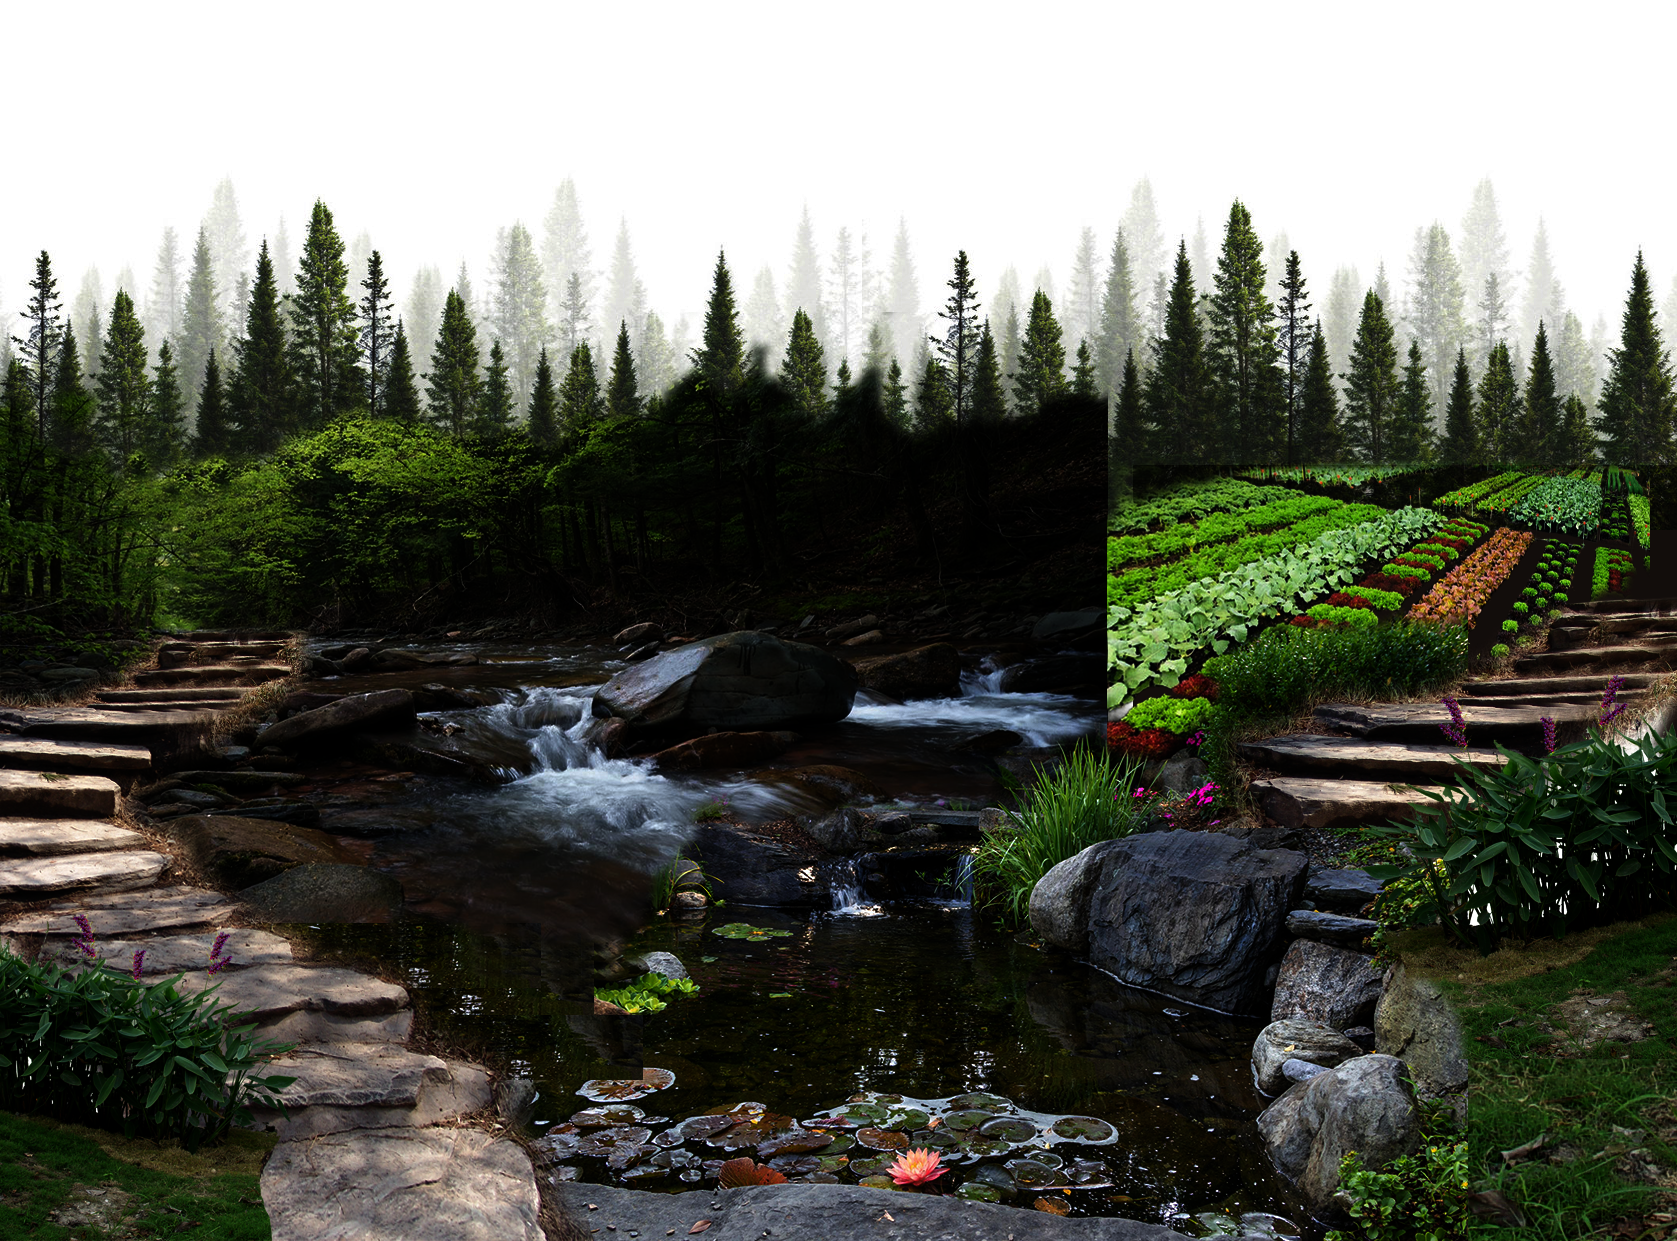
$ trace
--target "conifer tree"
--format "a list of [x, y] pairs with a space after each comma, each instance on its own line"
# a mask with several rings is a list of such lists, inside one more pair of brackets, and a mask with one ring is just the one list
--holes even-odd
[[1540, 318], [1536, 328], [1532, 356], [1529, 366], [1523, 404], [1524, 415], [1522, 437], [1525, 450], [1536, 463], [1548, 467], [1558, 467], [1569, 463], [1563, 455], [1564, 443], [1561, 430], [1562, 404], [1557, 391], [1554, 371], [1549, 350], [1545, 323]]
[[832, 399], [835, 407], [848, 397], [854, 386], [854, 379], [852, 370], [848, 359], [841, 359], [839, 366], [835, 372], [832, 390]]
[[952, 277], [946, 284], [951, 293], [939, 315], [947, 325], [944, 335], [932, 341], [945, 370], [954, 415], [958, 425], [971, 413], [976, 352], [980, 334], [979, 306], [966, 252], [962, 250], [956, 255]]
[[619, 420], [637, 417], [641, 414], [644, 404], [639, 391], [637, 375], [626, 320], [620, 320], [620, 329], [617, 339], [605, 402], [605, 411], [608, 417]]
[[1156, 445], [1168, 446], [1173, 460], [1195, 463], [1224, 459], [1227, 455], [1219, 438], [1221, 429], [1215, 425], [1212, 384], [1205, 361], [1202, 330], [1196, 310], [1191, 267], [1185, 242], [1179, 244], [1172, 281], [1165, 301], [1162, 331], [1152, 343], [1154, 362], [1146, 377], [1144, 402], [1147, 419], [1157, 434]]
[[1438, 454], [1440, 460], [1447, 464], [1458, 465], [1478, 463], [1483, 457], [1474, 405], [1473, 387], [1465, 347], [1458, 347], [1453, 380], [1449, 395], [1443, 435]]
[[634, 346], [646, 313], [647, 292], [637, 273], [626, 222], [621, 219], [604, 304], [602, 322], [608, 326], [613, 320], [630, 325], [631, 348]]
[[1112, 433], [1117, 449], [1119, 461], [1129, 464], [1141, 464], [1149, 461], [1149, 439], [1143, 407], [1141, 382], [1132, 350], [1127, 350], [1113, 406], [1114, 418]]
[[[12, 338], [19, 350], [18, 360], [30, 390], [30, 405], [34, 414], [36, 442], [45, 442], [53, 409], [54, 385], [62, 339], [65, 329], [48, 251], [42, 250], [37, 258], [34, 276], [29, 285], [32, 293], [23, 315], [28, 325], [26, 335]], [[17, 402], [9, 400], [9, 407], [15, 410]]]
[[1393, 418], [1397, 412], [1399, 388], [1396, 347], [1392, 328], [1379, 295], [1371, 289], [1365, 296], [1346, 379], [1344, 426], [1347, 445], [1359, 460], [1380, 463], [1391, 459], [1388, 442]]
[[1344, 439], [1338, 393], [1333, 376], [1330, 350], [1320, 318], [1314, 324], [1307, 352], [1300, 396], [1299, 418], [1296, 444], [1302, 457], [1313, 463], [1330, 463], [1344, 458]]
[[827, 333], [827, 318], [824, 303], [819, 259], [814, 242], [812, 221], [806, 204], [803, 210], [794, 245], [791, 265], [786, 284], [786, 306], [795, 316], [797, 310], [804, 309], [818, 340], [825, 340]]
[[198, 403], [196, 423], [192, 444], [193, 455], [198, 458], [219, 457], [225, 456], [231, 451], [232, 435], [219, 364], [213, 349], [206, 361], [205, 378]]
[[476, 331], [458, 291], [450, 291], [445, 302], [443, 318], [432, 354], [426, 389], [429, 419], [433, 424], [458, 436], [467, 432], [477, 402], [479, 385]]
[[791, 398], [793, 408], [806, 418], [817, 418], [827, 409], [827, 378], [822, 346], [817, 338], [809, 315], [800, 306], [794, 313], [781, 373]]
[[1080, 340], [1070, 380], [1070, 392], [1076, 397], [1093, 400], [1100, 398], [1092, 355], [1086, 339]]
[[1608, 352], [1609, 369], [1599, 397], [1597, 426], [1603, 439], [1603, 458], [1610, 463], [1637, 470], [1657, 468], [1672, 460], [1672, 433], [1677, 422], [1677, 397], [1674, 393], [1673, 374], [1656, 319], [1650, 281], [1641, 255], [1638, 251], [1622, 321], [1620, 347]]
[[344, 246], [324, 201], [315, 201], [299, 264], [295, 292], [288, 300], [290, 315], [290, 362], [296, 383], [296, 419], [300, 430], [316, 430], [364, 401], [365, 379], [359, 372], [355, 306], [348, 293], [348, 273], [344, 258]]
[[165, 467], [175, 463], [186, 443], [185, 408], [170, 345], [165, 339], [158, 346], [158, 360], [152, 372], [150, 409], [140, 447], [154, 467]]
[[864, 372], [872, 371], [882, 376], [888, 368], [891, 356], [889, 338], [881, 321], [875, 320], [870, 326], [864, 353], [862, 368]]
[[99, 441], [120, 468], [145, 442], [151, 397], [150, 382], [146, 372], [147, 353], [143, 330], [127, 290], [117, 290], [102, 353], [97, 385], [99, 410], [94, 429]]
[[531, 234], [521, 222], [515, 222], [504, 234], [495, 254], [489, 298], [489, 326], [502, 344], [516, 405], [526, 401], [533, 381], [538, 352], [553, 333], [546, 316], [547, 293], [542, 278], [541, 264]]
[[724, 395], [732, 392], [743, 380], [744, 351], [730, 275], [723, 252], [719, 252], [704, 324], [703, 345], [693, 353], [692, 360], [706, 382]]
[[[1005, 418], [1007, 408], [999, 360], [999, 351], [987, 320], [981, 333], [974, 363], [974, 390], [972, 416], [975, 424], [987, 428], [996, 426]], [[1087, 365], [1087, 346], [1079, 351], [1084, 364], [1082, 370], [1091, 389], [1093, 385], [1092, 366]]]
[[1040, 288], [1033, 295], [1029, 316], [1020, 347], [1014, 378], [1015, 407], [1022, 416], [1035, 415], [1043, 404], [1065, 391], [1065, 353], [1060, 325], [1055, 317], [1050, 299]]
[[[553, 205], [545, 218], [542, 257], [546, 288], [553, 299], [553, 317], [562, 324], [565, 319], [565, 301], [572, 287], [570, 282], [573, 275], [577, 277], [575, 291], [578, 303], [585, 317], [592, 298], [594, 277], [591, 268], [591, 252], [573, 179], [567, 178], [556, 189]], [[567, 342], [567, 353], [575, 345]]]
[[177, 362], [183, 385], [190, 391], [200, 390], [209, 351], [223, 344], [224, 332], [211, 252], [206, 231], [201, 227], [195, 246], [182, 309], [180, 335], [176, 343]]
[[1430, 405], [1441, 408], [1446, 398], [1446, 375], [1452, 358], [1466, 338], [1464, 295], [1459, 266], [1453, 252], [1448, 232], [1436, 221], [1427, 229], [1417, 229], [1410, 265], [1410, 286], [1406, 317], [1409, 330], [1421, 346], [1422, 355], [1430, 376]]
[[[52, 391], [52, 413], [49, 419], [47, 442], [64, 460], [86, 457], [95, 447], [93, 426], [97, 411], [95, 400], [84, 384], [80, 350], [76, 346], [72, 325], [66, 323]], [[29, 416], [28, 397], [15, 410], [21, 422]]]
[[899, 360], [893, 354], [886, 375], [883, 395], [886, 418], [892, 426], [906, 430], [909, 425], [909, 409], [908, 392]]
[[547, 351], [545, 347], [539, 353], [536, 375], [528, 410], [527, 431], [531, 440], [545, 450], [556, 446], [558, 436], [558, 395]]
[[1095, 232], [1091, 227], [1084, 227], [1074, 257], [1064, 305], [1066, 334], [1068, 339], [1086, 340], [1094, 336], [1099, 328], [1102, 303], [1102, 276], [1100, 272]]
[[1526, 458], [1525, 446], [1519, 442], [1520, 407], [1517, 381], [1506, 341], [1498, 341], [1492, 349], [1478, 388], [1476, 417], [1486, 461], [1497, 463]]
[[265, 240], [259, 250], [255, 280], [247, 305], [244, 337], [234, 345], [235, 365], [223, 399], [235, 428], [228, 444], [218, 451], [235, 451], [260, 457], [272, 454], [297, 427], [294, 412], [295, 393], [286, 332], [274, 266]]
[[1419, 342], [1411, 337], [1407, 363], [1402, 373], [1401, 387], [1392, 423], [1388, 452], [1392, 460], [1402, 462], [1419, 462], [1430, 458], [1432, 447], [1432, 428], [1430, 383]]
[[1557, 446], [1553, 455], [1561, 466], [1575, 468], [1588, 466], [1594, 463], [1598, 446], [1597, 434], [1591, 425], [1585, 401], [1575, 392], [1565, 399]]
[[1102, 303], [1096, 355], [1098, 384], [1103, 392], [1117, 392], [1127, 362], [1142, 339], [1137, 312], [1135, 282], [1123, 228], [1119, 228], [1114, 238]]
[[1222, 409], [1223, 434], [1230, 461], [1238, 463], [1271, 463], [1284, 454], [1286, 429], [1273, 309], [1266, 294], [1263, 247], [1252, 226], [1249, 211], [1236, 199], [1230, 211], [1208, 308], [1207, 361]]
[[171, 226], [165, 228], [159, 250], [145, 316], [148, 337], [160, 341], [171, 341], [175, 339], [181, 327], [181, 258], [176, 230]]
[[1314, 455], [1308, 445], [1301, 448], [1297, 442], [1305, 376], [1312, 336], [1308, 314], [1310, 304], [1297, 250], [1290, 250], [1287, 256], [1285, 271], [1279, 283], [1279, 300], [1276, 311], [1277, 343], [1281, 369], [1287, 432], [1285, 462], [1291, 464], [1302, 462], [1301, 451], [1306, 456]]
[[492, 342], [483, 380], [479, 387], [477, 402], [470, 429], [473, 435], [483, 438], [493, 438], [502, 434], [510, 427], [516, 405], [504, 351], [498, 338]]
[[561, 443], [572, 452], [584, 443], [602, 413], [599, 386], [590, 348], [585, 340], [572, 352], [569, 367], [559, 389], [559, 418]]
[[944, 426], [954, 419], [954, 405], [945, 368], [936, 356], [928, 352], [925, 358], [925, 365], [915, 392], [915, 425], [923, 431]]
[[359, 306], [360, 327], [358, 343], [365, 375], [365, 403], [371, 417], [388, 416], [382, 402], [388, 385], [394, 332], [392, 326], [393, 311], [388, 280], [383, 272], [381, 254], [375, 248], [369, 256], [366, 277], [361, 283], [364, 293]]
[[411, 355], [411, 351], [403, 320], [398, 319], [390, 348], [388, 366], [378, 408], [383, 416], [393, 421], [410, 425], [418, 423], [421, 416], [420, 400]]

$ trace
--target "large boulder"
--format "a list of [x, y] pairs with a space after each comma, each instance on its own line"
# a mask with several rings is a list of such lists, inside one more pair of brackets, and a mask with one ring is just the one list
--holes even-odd
[[412, 723], [417, 715], [414, 695], [407, 690], [391, 689], [339, 698], [325, 705], [302, 711], [272, 725], [258, 735], [261, 746], [285, 749], [293, 749], [338, 739], [343, 733]]
[[898, 700], [956, 697], [960, 694], [960, 657], [957, 648], [949, 643], [936, 643], [902, 653], [854, 661], [862, 686]]
[[1356, 1057], [1290, 1088], [1257, 1118], [1258, 1129], [1278, 1169], [1298, 1186], [1312, 1206], [1319, 1210], [1329, 1206], [1339, 1186], [1339, 1163], [1348, 1152], [1356, 1150], [1365, 1167], [1377, 1168], [1418, 1149], [1420, 1138], [1419, 1114], [1402, 1062], [1391, 1056], [1376, 1054]]
[[713, 732], [787, 729], [834, 722], [849, 714], [858, 684], [855, 669], [843, 659], [808, 644], [782, 641], [764, 633], [745, 631], [717, 636], [667, 651], [614, 676], [593, 698], [593, 715], [623, 719], [629, 732], [691, 736]]
[[1298, 1017], [1339, 1030], [1370, 1023], [1381, 994], [1381, 975], [1372, 967], [1372, 957], [1351, 950], [1300, 938], [1291, 944], [1280, 966], [1270, 1015], [1273, 1022]]
[[831, 898], [830, 885], [817, 866], [822, 855], [730, 824], [708, 823], [700, 826], [684, 851], [700, 863], [715, 896], [731, 905], [829, 907]]
[[1300, 893], [1308, 863], [1305, 855], [1288, 850], [1254, 849], [1244, 842], [1216, 833], [1173, 831], [1136, 835], [1114, 843], [1104, 857], [1088, 910], [1090, 962], [1125, 982], [1173, 996], [1220, 1012], [1251, 1015], [1268, 1011], [1268, 972], [1278, 958], [1285, 917]]
[[1086, 952], [1089, 941], [1089, 913], [1090, 897], [1106, 856], [1118, 842], [1096, 843], [1049, 869], [1032, 889], [1029, 900], [1029, 919], [1033, 933], [1048, 946], [1078, 953]]
[[387, 923], [403, 901], [403, 891], [397, 879], [363, 866], [328, 863], [301, 864], [241, 892], [238, 898], [248, 915], [258, 920], [275, 923]]
[[726, 767], [743, 767], [777, 756], [796, 742], [799, 735], [789, 731], [713, 732], [682, 742], [655, 753], [651, 757], [661, 770], [692, 770]]
[[356, 860], [332, 837], [323, 832], [278, 821], [229, 815], [186, 815], [172, 821], [167, 827], [195, 868], [234, 889], [247, 888], [270, 879], [291, 868], [306, 863], [351, 864]]
[[1468, 1085], [1468, 1072], [1460, 1023], [1437, 985], [1416, 976], [1399, 963], [1388, 969], [1384, 992], [1374, 1014], [1375, 1045], [1381, 1053], [1399, 1057], [1408, 1065], [1418, 1092], [1424, 1097], [1436, 1097], [1461, 1091]]
[[1008, 693], [1054, 693], [1094, 698], [1100, 695], [1106, 672], [1104, 656], [1092, 653], [1058, 655], [1014, 664], [1005, 669], [1000, 679], [1000, 691]]
[[1254, 1042], [1252, 1056], [1254, 1073], [1260, 1090], [1269, 1095], [1281, 1094], [1288, 1088], [1289, 1080], [1284, 1071], [1284, 1065], [1290, 1058], [1326, 1068], [1332, 1068], [1364, 1053], [1362, 1048], [1341, 1033], [1306, 1020], [1287, 1019], [1272, 1022], [1261, 1031]]

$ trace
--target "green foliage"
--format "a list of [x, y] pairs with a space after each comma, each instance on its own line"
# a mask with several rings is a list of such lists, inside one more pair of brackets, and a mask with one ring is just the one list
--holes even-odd
[[1372, 628], [1378, 624], [1378, 617], [1374, 611], [1370, 609], [1337, 606], [1324, 603], [1311, 606], [1304, 615], [1330, 626], [1357, 628]]
[[1557, 477], [1543, 480], [1507, 511], [1511, 520], [1525, 524], [1540, 532], [1562, 533], [1585, 538], [1596, 530], [1601, 504], [1601, 487], [1585, 480], [1566, 477]]
[[1492, 646], [1491, 651], [1491, 655], [1496, 658], [1502, 658], [1507, 657], [1510, 653], [1510, 649], [1508, 645], [1504, 643], [1497, 643]]
[[1527, 615], [1530, 609], [1528, 604], [1523, 602], [1517, 602], [1512, 605], [1512, 610], [1516, 616], [1523, 617]]
[[1033, 413], [1065, 389], [1065, 353], [1061, 327], [1054, 315], [1050, 299], [1041, 289], [1034, 292], [1014, 378], [1014, 394], [1016, 409]]
[[1502, 621], [1501, 628], [1503, 632], [1512, 633], [1516, 632], [1518, 628], [1518, 622], [1512, 619]]
[[[1372, 289], [1366, 293], [1346, 375], [1344, 424], [1347, 444], [1362, 460], [1381, 462], [1391, 454], [1390, 442], [1399, 413], [1400, 389], [1394, 332], [1381, 299]], [[1405, 445], [1412, 454], [1413, 445]]]
[[1325, 1241], [1465, 1241], [1473, 1221], [1467, 1202], [1468, 1179], [1466, 1142], [1451, 1144], [1434, 1138], [1425, 1140], [1415, 1156], [1401, 1156], [1380, 1169], [1365, 1168], [1355, 1150], [1346, 1154], [1340, 1168], [1342, 1195], [1350, 1202], [1346, 1209], [1361, 1230], [1355, 1235], [1333, 1230]]
[[249, 1105], [280, 1106], [277, 1093], [294, 1079], [257, 1073], [269, 1056], [290, 1047], [252, 1037], [256, 1024], [231, 1025], [232, 1008], [216, 1000], [216, 986], [189, 996], [176, 991], [177, 978], [146, 986], [108, 968], [88, 968], [76, 974], [0, 952], [0, 1105], [124, 1130], [179, 1137], [190, 1149], [221, 1136], [234, 1124], [249, 1122]]
[[700, 987], [690, 979], [673, 979], [659, 974], [649, 973], [616, 989], [595, 989], [595, 999], [618, 1005], [628, 1013], [657, 1012], [667, 1007], [669, 997], [689, 997], [698, 993]]
[[1124, 721], [1137, 729], [1156, 728], [1183, 736], [1191, 734], [1208, 722], [1215, 705], [1210, 700], [1202, 698], [1182, 699], [1167, 697], [1157, 697], [1138, 704], [1127, 713]]
[[718, 797], [707, 802], [698, 808], [694, 813], [693, 818], [695, 823], [699, 823], [722, 820], [727, 818], [731, 812], [729, 804], [726, 797]]
[[1363, 586], [1351, 586], [1343, 589], [1342, 593], [1366, 599], [1376, 610], [1396, 610], [1402, 608], [1406, 602], [1403, 596], [1397, 592], [1385, 591]]
[[1218, 479], [1207, 482], [1185, 484], [1146, 502], [1128, 505], [1118, 511], [1111, 522], [1111, 532], [1117, 535], [1151, 530], [1156, 527], [1167, 528], [1179, 522], [1197, 522], [1209, 514], [1245, 509], [1297, 497], [1298, 492], [1286, 487], [1260, 486], [1238, 479]]
[[1234, 512], [1209, 514], [1196, 524], [1180, 521], [1154, 533], [1108, 539], [1108, 569], [1116, 570], [1133, 563], [1167, 557], [1202, 545], [1230, 542], [1257, 530], [1267, 530], [1296, 523], [1314, 515], [1343, 507], [1341, 502], [1322, 496], [1303, 496], [1295, 494], [1284, 500]]
[[677, 892], [687, 890], [703, 892], [708, 898], [711, 894], [710, 879], [698, 863], [679, 855], [653, 875], [652, 908], [661, 913], [669, 909]]

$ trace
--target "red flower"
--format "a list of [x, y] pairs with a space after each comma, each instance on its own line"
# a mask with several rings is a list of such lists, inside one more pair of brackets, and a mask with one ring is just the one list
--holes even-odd
[[1156, 728], [1139, 730], [1121, 720], [1108, 725], [1108, 745], [1129, 754], [1145, 758], [1159, 758], [1167, 756], [1177, 748], [1178, 740], [1175, 734]]
[[1218, 694], [1218, 687], [1215, 680], [1202, 674], [1195, 674], [1184, 679], [1175, 687], [1168, 691], [1173, 696], [1186, 699], [1202, 697], [1215, 702]]

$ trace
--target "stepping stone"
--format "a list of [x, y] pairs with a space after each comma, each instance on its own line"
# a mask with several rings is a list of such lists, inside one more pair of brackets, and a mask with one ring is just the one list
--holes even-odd
[[0, 770], [0, 815], [54, 818], [87, 818], [110, 817], [116, 813], [120, 789], [114, 781], [104, 776], [70, 775], [53, 772]]
[[265, 642], [285, 644], [296, 636], [292, 631], [276, 630], [253, 630], [224, 629], [220, 630], [199, 630], [167, 634], [174, 644], [204, 645], [210, 643], [223, 643], [241, 646]]
[[[84, 911], [95, 933], [94, 957], [90, 958], [73, 943], [61, 937], [49, 938], [38, 959], [70, 967], [84, 967], [91, 961], [101, 961], [122, 972], [130, 972], [135, 952], [143, 949], [142, 976], [164, 976], [205, 969], [219, 931], [161, 937], [130, 939], [104, 939], [106, 920], [96, 911]], [[260, 964], [292, 963], [293, 954], [290, 942], [270, 932], [251, 928], [229, 929], [222, 956], [229, 964], [216, 977], [231, 978], [232, 971]]]
[[[1465, 682], [1462, 687], [1463, 693], [1471, 697], [1516, 696], [1527, 693], [1595, 692], [1599, 696], [1607, 687], [1609, 677], [1597, 674], [1586, 676], [1568, 676]], [[1664, 679], [1666, 674], [1648, 673], [1633, 673], [1624, 675], [1624, 684], [1626, 689], [1644, 689]]]
[[134, 682], [139, 687], [157, 687], [183, 685], [209, 685], [214, 686], [253, 685], [290, 676], [293, 670], [289, 665], [275, 664], [256, 664], [237, 668], [219, 665], [202, 665], [146, 671], [135, 675]]
[[1572, 605], [1573, 610], [1591, 612], [1638, 612], [1646, 614], [1670, 614], [1677, 611], [1677, 596], [1646, 599], [1610, 599], [1587, 601]]
[[257, 1034], [260, 1038], [288, 1044], [404, 1043], [410, 1035], [414, 1018], [414, 1011], [410, 1007], [381, 1018], [355, 1018], [322, 1011], [295, 1011], [259, 1023]]
[[202, 700], [169, 699], [157, 702], [118, 702], [101, 704], [98, 709], [113, 713], [132, 714], [141, 714], [151, 712], [212, 709], [220, 710], [233, 705], [233, 701], [218, 703], [208, 703]]
[[30, 901], [72, 892], [89, 891], [117, 892], [146, 887], [154, 883], [168, 866], [170, 860], [162, 854], [149, 851], [126, 851], [58, 857], [33, 858], [0, 862], [0, 898]]
[[[1531, 693], [1501, 697], [1479, 696], [1474, 701], [1487, 707], [1508, 707], [1600, 704], [1601, 692], [1574, 692], [1553, 694]], [[1622, 690], [1618, 701], [1630, 701], [1644, 692], [1639, 690]]]
[[246, 690], [236, 687], [175, 687], [167, 689], [129, 689], [105, 691], [95, 695], [99, 700], [108, 704], [132, 703], [191, 702], [235, 702], [243, 698]]
[[1329, 780], [1301, 777], [1280, 777], [1254, 781], [1249, 785], [1253, 797], [1268, 815], [1284, 826], [1292, 828], [1321, 828], [1354, 826], [1397, 818], [1409, 818], [1416, 806], [1434, 804], [1431, 799], [1414, 790], [1400, 790], [1373, 781]]
[[1304, 897], [1318, 906], [1343, 911], [1359, 911], [1381, 892], [1384, 883], [1374, 879], [1364, 870], [1356, 868], [1339, 869], [1312, 869], [1307, 876]]
[[409, 996], [404, 988], [343, 967], [272, 964], [253, 966], [239, 972], [211, 977], [205, 970], [188, 973], [179, 985], [183, 993], [192, 993], [221, 982], [218, 1000], [232, 1005], [238, 1012], [252, 1014], [259, 1020], [297, 1011], [323, 1011], [346, 1017], [379, 1017], [407, 1007]]
[[272, 1223], [272, 1241], [335, 1241], [346, 1237], [374, 1241], [545, 1241], [539, 1221], [540, 1199], [530, 1159], [521, 1147], [473, 1128], [446, 1128], [361, 1130], [278, 1144], [261, 1173], [262, 1197]]
[[146, 848], [147, 842], [141, 834], [111, 823], [74, 819], [0, 818], [0, 855], [56, 856]]
[[25, 709], [0, 709], [0, 720], [23, 736], [86, 739], [102, 742], [181, 744], [211, 730], [220, 713], [214, 709], [171, 710], [131, 714], [88, 707]]
[[1378, 921], [1317, 910], [1296, 910], [1288, 913], [1285, 924], [1288, 933], [1298, 938], [1361, 951], [1365, 940], [1380, 927]]
[[89, 896], [45, 910], [28, 913], [4, 923], [4, 931], [16, 934], [45, 934], [51, 936], [78, 936], [81, 932], [71, 916], [76, 913], [86, 914], [94, 925], [96, 935], [123, 935], [215, 923], [228, 915], [232, 907], [225, 896], [215, 892], [183, 885], [128, 893]]
[[1434, 745], [1373, 742], [1357, 738], [1303, 734], [1296, 734], [1237, 745], [1239, 755], [1254, 763], [1284, 771], [1327, 773], [1355, 779], [1378, 776], [1393, 779], [1459, 779], [1459, 769], [1453, 759], [1460, 757], [1478, 767], [1501, 767], [1507, 759], [1494, 749], [1471, 747], [1465, 749], [1447, 744]]
[[1546, 652], [1517, 658], [1513, 666], [1523, 672], [1551, 668], [1579, 667], [1637, 661], [1645, 662], [1668, 657], [1677, 652], [1677, 639], [1643, 643], [1588, 647]]
[[252, 1108], [255, 1128], [274, 1132], [286, 1141], [355, 1129], [421, 1127], [486, 1108], [493, 1102], [488, 1072], [478, 1066], [417, 1053], [393, 1044], [314, 1044], [272, 1060], [265, 1071], [299, 1079], [281, 1093], [287, 1110]]
[[[1313, 714], [1317, 720], [1342, 732], [1374, 740], [1437, 742], [1443, 737], [1439, 726], [1449, 722], [1450, 716], [1441, 703], [1364, 706], [1330, 704], [1317, 707]], [[1542, 734], [1542, 717], [1549, 716], [1562, 725], [1594, 720], [1596, 712], [1586, 706], [1522, 707], [1486, 707], [1467, 700], [1460, 704], [1471, 742], [1481, 745], [1499, 741], [1513, 745], [1540, 742]]]
[[103, 745], [85, 742], [28, 737], [0, 736], [0, 768], [16, 769], [106, 771], [145, 771], [152, 766], [152, 755], [147, 747], [135, 745]]

